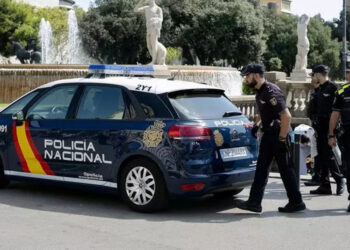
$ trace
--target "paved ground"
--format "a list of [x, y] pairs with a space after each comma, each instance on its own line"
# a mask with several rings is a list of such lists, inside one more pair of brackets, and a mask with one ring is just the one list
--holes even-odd
[[[302, 187], [302, 191], [308, 207], [306, 212], [289, 215], [280, 214], [276, 211], [277, 207], [285, 204], [286, 198], [280, 179], [270, 179], [263, 205], [264, 212], [259, 215], [244, 212], [234, 207], [234, 199], [217, 200], [212, 197], [188, 201], [174, 201], [170, 210], [157, 214], [140, 214], [129, 211], [119, 198], [109, 194], [81, 190], [24, 183], [13, 183], [7, 190], [0, 190], [0, 249], [349, 249], [350, 243], [350, 214], [345, 212], [345, 208], [348, 204], [347, 195], [315, 197], [308, 195], [310, 188]], [[248, 189], [236, 198], [247, 199]]]

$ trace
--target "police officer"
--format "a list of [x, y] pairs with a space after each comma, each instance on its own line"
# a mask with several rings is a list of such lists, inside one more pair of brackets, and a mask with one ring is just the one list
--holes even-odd
[[[320, 85], [316, 78], [314, 73], [309, 74], [312, 78], [312, 79], [311, 83], [314, 89], [313, 90], [310, 96], [310, 99], [307, 112], [307, 115], [311, 122], [312, 127], [316, 130], [317, 120], [317, 98]], [[319, 186], [320, 182], [320, 169], [319, 156], [318, 154], [315, 158], [312, 180], [304, 182], [305, 186]]]
[[332, 107], [337, 89], [337, 85], [329, 80], [328, 76], [329, 70], [326, 65], [319, 65], [314, 67], [312, 72], [314, 80], [316, 80], [320, 85], [316, 99], [317, 111], [315, 117], [316, 121], [315, 128], [317, 135], [318, 164], [321, 172], [320, 185], [317, 189], [310, 191], [310, 194], [332, 194], [329, 176], [330, 171], [337, 184], [336, 194], [341, 195], [344, 191], [345, 186], [344, 177], [334, 159], [331, 147], [328, 144], [328, 136], [330, 116], [332, 111]]
[[[330, 118], [328, 142], [331, 147], [336, 146], [335, 129], [338, 123], [340, 117], [341, 117], [342, 125], [344, 133], [342, 140], [343, 144], [343, 163], [347, 169], [347, 187], [349, 194], [350, 194], [350, 69], [347, 69], [347, 79], [348, 83], [344, 85], [340, 88], [336, 94], [335, 101], [333, 107], [333, 111]], [[350, 203], [347, 210], [350, 213]], [[348, 199], [350, 200], [350, 195]]]
[[[297, 179], [296, 174], [290, 163], [288, 155], [288, 134], [290, 130], [290, 124], [291, 116], [285, 102], [285, 98], [281, 90], [275, 85], [264, 80], [264, 66], [252, 63], [245, 67], [241, 74], [245, 78], [247, 86], [257, 90], [256, 101], [260, 117], [261, 128], [263, 133], [260, 144], [259, 153], [254, 181], [250, 191], [250, 195], [248, 200], [237, 204], [238, 208], [255, 212], [262, 212], [261, 204], [263, 197], [269, 174], [270, 167], [273, 157], [276, 159], [283, 182], [290, 202], [284, 207], [279, 207], [279, 212], [287, 212], [289, 213], [304, 210], [305, 206], [300, 192], [297, 185]], [[256, 133], [256, 127], [251, 132]]]

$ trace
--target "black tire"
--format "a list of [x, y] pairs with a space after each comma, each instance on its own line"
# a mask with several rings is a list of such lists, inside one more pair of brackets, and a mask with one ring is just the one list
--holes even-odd
[[9, 183], [9, 181], [4, 174], [4, 172], [2, 164], [0, 164], [0, 189], [7, 187]]
[[[119, 185], [121, 197], [132, 210], [145, 213], [150, 213], [154, 212], [159, 211], [165, 208], [168, 203], [168, 194], [165, 182], [162, 174], [157, 165], [145, 159], [136, 159], [127, 164], [127, 165], [122, 171]], [[132, 180], [134, 181], [138, 178], [134, 175], [136, 171], [141, 171], [141, 174], [146, 175], [147, 173], [147, 181], [144, 181], [144, 179], [137, 183], [142, 183], [139, 185], [134, 185], [135, 182], [129, 182]], [[154, 195], [150, 191], [154, 190]], [[154, 185], [151, 184], [153, 179]], [[153, 197], [146, 197], [146, 195], [151, 196]]]
[[214, 193], [214, 196], [217, 198], [229, 198], [238, 194], [243, 191], [243, 188], [239, 189], [236, 189], [224, 191], [216, 193]]

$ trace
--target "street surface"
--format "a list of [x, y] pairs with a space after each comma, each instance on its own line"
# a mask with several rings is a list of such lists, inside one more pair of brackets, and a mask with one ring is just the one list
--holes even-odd
[[[310, 189], [302, 185], [302, 191], [308, 210], [300, 213], [287, 215], [278, 213], [277, 208], [286, 204], [286, 196], [280, 179], [270, 178], [263, 204], [263, 213], [259, 215], [242, 211], [235, 207], [233, 197], [222, 201], [211, 197], [187, 201], [181, 200], [174, 201], [167, 211], [156, 214], [141, 214], [130, 211], [119, 198], [111, 194], [77, 189], [27, 183], [12, 183], [8, 189], [0, 190], [0, 249], [187, 249], [323, 249], [349, 249], [350, 243], [350, 213], [346, 213], [345, 209], [348, 205], [347, 193], [342, 196], [312, 196], [308, 194]], [[246, 189], [236, 198], [245, 200], [250, 189]]]

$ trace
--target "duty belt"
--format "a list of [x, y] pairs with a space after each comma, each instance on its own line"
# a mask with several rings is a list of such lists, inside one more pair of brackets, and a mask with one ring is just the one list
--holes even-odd
[[280, 130], [280, 126], [281, 122], [279, 119], [274, 119], [276, 120], [272, 120], [272, 121], [269, 125], [268, 127], [262, 127], [262, 131], [265, 133], [278, 134]]

